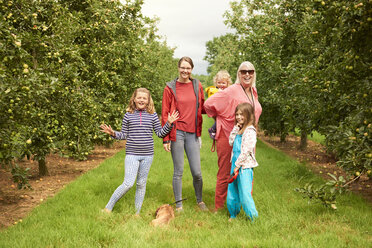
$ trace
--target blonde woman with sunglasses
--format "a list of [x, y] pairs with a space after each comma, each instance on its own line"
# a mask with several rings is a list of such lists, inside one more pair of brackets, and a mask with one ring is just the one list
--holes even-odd
[[206, 100], [204, 106], [207, 115], [216, 119], [217, 124], [216, 141], [217, 143], [218, 169], [215, 196], [215, 212], [225, 207], [224, 206], [226, 201], [228, 181], [230, 175], [231, 163], [230, 163], [232, 148], [229, 144], [229, 136], [234, 126], [235, 114], [235, 109], [238, 104], [246, 102], [252, 105], [254, 109], [255, 119], [256, 120], [254, 124], [257, 128], [258, 121], [262, 111], [262, 108], [258, 100], [258, 96], [256, 86], [256, 73], [254, 65], [251, 62], [245, 61], [238, 68], [235, 84], [222, 91], [217, 94], [215, 94]]

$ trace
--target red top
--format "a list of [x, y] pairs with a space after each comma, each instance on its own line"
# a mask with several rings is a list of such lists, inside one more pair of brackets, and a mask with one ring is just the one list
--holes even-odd
[[[168, 83], [164, 89], [163, 93], [162, 106], [162, 125], [164, 125], [168, 117], [168, 113], [172, 113], [175, 110], [179, 110], [181, 104], [178, 103], [178, 100], [181, 94], [177, 92], [177, 97], [175, 96], [176, 86], [176, 80], [172, 80], [174, 81]], [[191, 121], [197, 122], [196, 128], [194, 124], [194, 130], [191, 132], [194, 133], [196, 129], [196, 136], [199, 137], [201, 136], [202, 126], [202, 120], [203, 122], [202, 114], [205, 114], [204, 105], [204, 90], [199, 80], [196, 85], [199, 92], [198, 102], [198, 106], [196, 109], [196, 102], [194, 101], [195, 104], [193, 105], [197, 112], [197, 115], [194, 111], [195, 116], [196, 114], [198, 118], [193, 117]], [[169, 141], [176, 141], [176, 129], [179, 129], [178, 125], [179, 119], [173, 123], [173, 127], [170, 133], [165, 137], [163, 139], [164, 142]], [[193, 83], [189, 83], [192, 89]], [[194, 94], [193, 98], [196, 99], [195, 94]]]
[[196, 107], [195, 109], [196, 103], [196, 97], [194, 91], [193, 86], [191, 82], [187, 83], [183, 83], [176, 81], [176, 87], [178, 106], [179, 116], [181, 117], [177, 121], [177, 129], [180, 130], [191, 133], [195, 133], [195, 125]]

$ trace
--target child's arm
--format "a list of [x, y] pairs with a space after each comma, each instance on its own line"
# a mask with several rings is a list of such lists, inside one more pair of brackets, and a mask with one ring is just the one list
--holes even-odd
[[119, 140], [126, 140], [129, 132], [129, 123], [128, 114], [127, 112], [124, 116], [122, 123], [122, 127], [120, 132], [118, 131], [114, 131], [114, 135], [112, 137]]
[[168, 112], [168, 115], [167, 122], [165, 123], [163, 127], [161, 127], [160, 122], [156, 113], [153, 115], [155, 116], [153, 120], [153, 129], [156, 135], [160, 138], [162, 138], [166, 136], [171, 130], [173, 126], [173, 122], [179, 119], [179, 112], [174, 110], [171, 116]]
[[229, 138], [229, 142], [230, 146], [233, 146], [234, 141], [236, 136], [238, 133], [240, 129], [241, 128], [237, 125], [235, 125], [230, 134]]
[[244, 132], [242, 137], [241, 152], [235, 163], [235, 168], [239, 168], [238, 169], [244, 165], [246, 165], [249, 167], [254, 167], [256, 166], [256, 162], [254, 158], [254, 150], [256, 143], [256, 134], [255, 130], [251, 128], [247, 128]]
[[[168, 117], [171, 110], [171, 102], [172, 96], [170, 88], [166, 86], [164, 89], [163, 94], [162, 102], [161, 121], [161, 125], [164, 126], [168, 120]], [[165, 146], [166, 144], [164, 143], [168, 143], [170, 142], [169, 139], [170, 139], [169, 135], [167, 135], [163, 138], [163, 142]]]

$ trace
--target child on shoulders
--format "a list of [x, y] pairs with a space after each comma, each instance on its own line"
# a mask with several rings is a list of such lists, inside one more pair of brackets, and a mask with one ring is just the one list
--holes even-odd
[[[209, 97], [216, 93], [225, 89], [231, 85], [232, 83], [231, 78], [229, 74], [226, 70], [220, 70], [215, 76], [213, 79], [214, 85], [207, 88], [206, 89], [208, 96]], [[216, 126], [216, 122], [215, 122], [212, 127], [208, 129], [209, 134], [212, 139], [214, 140], [216, 136], [216, 130], [217, 132]]]

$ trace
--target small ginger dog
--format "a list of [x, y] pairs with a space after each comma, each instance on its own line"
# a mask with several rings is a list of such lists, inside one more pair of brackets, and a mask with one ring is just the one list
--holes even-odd
[[169, 224], [170, 221], [175, 218], [174, 211], [172, 206], [168, 204], [164, 204], [157, 209], [155, 213], [156, 217], [157, 218], [151, 221], [151, 225], [156, 227], [157, 226], [163, 226]]

